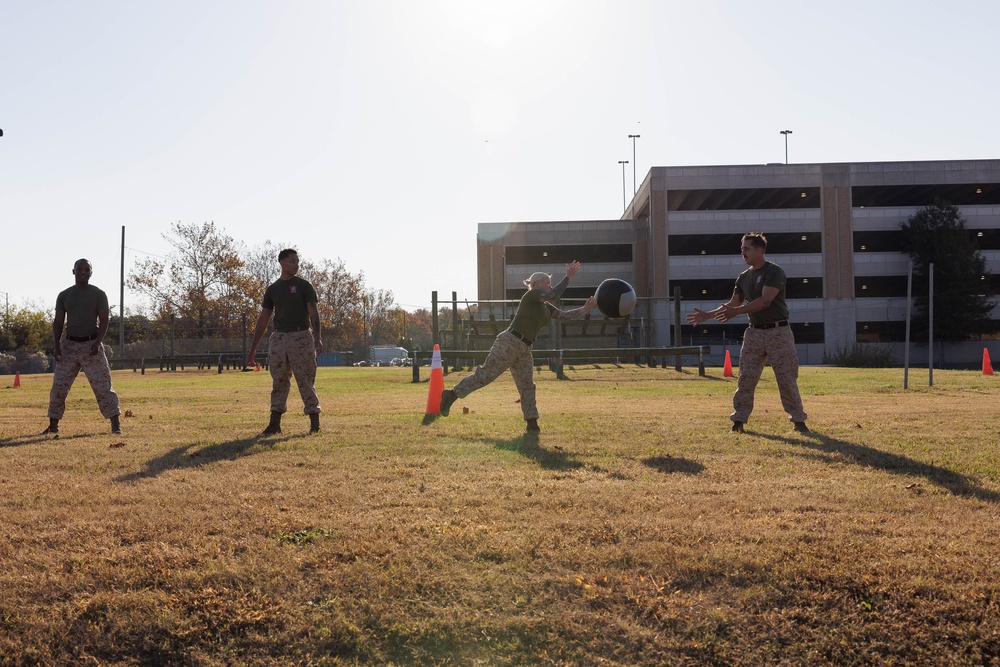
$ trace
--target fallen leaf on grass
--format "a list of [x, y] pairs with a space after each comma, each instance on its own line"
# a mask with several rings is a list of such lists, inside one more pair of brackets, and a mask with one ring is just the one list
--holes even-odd
[[126, 442], [114, 442], [109, 445], [109, 448], [121, 448], [126, 446]]
[[463, 414], [469, 414], [469, 412], [470, 412], [468, 407], [463, 406], [462, 411], [463, 409]]
[[126, 410], [123, 416], [126, 417], [134, 417], [134, 413], [130, 410]]

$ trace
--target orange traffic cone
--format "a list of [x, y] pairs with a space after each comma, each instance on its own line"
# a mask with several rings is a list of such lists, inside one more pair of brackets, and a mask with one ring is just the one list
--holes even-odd
[[429, 391], [427, 401], [425, 415], [440, 415], [441, 395], [444, 389], [443, 375], [441, 354], [439, 345], [435, 344], [433, 349], [429, 387]]
[[995, 375], [991, 365], [988, 349], [984, 347], [982, 366], [982, 373], [985, 375]]
[[724, 377], [733, 377], [734, 375], [731, 362], [730, 352], [727, 350], [725, 353], [725, 357], [723, 373]]
[[[13, 387], [20, 387], [21, 385], [20, 377], [20, 373], [16, 372], [13, 384]], [[992, 370], [991, 373], [992, 375]]]
[[261, 367], [259, 363], [256, 363], [256, 370], [258, 373], [261, 369]]

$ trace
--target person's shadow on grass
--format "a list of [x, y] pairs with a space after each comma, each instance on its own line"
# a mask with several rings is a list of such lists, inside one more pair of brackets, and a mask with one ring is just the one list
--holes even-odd
[[168, 470], [196, 468], [226, 460], [233, 460], [251, 454], [251, 450], [262, 451], [296, 436], [287, 435], [279, 438], [254, 436], [219, 443], [200, 448], [194, 443], [177, 447], [160, 456], [147, 461], [142, 470], [115, 478], [115, 482], [133, 482], [144, 479], [155, 477]]
[[996, 503], [1000, 502], [1000, 493], [980, 486], [971, 478], [949, 469], [929, 464], [904, 456], [886, 452], [861, 444], [833, 438], [812, 431], [799, 437], [780, 436], [759, 434], [761, 437], [822, 452], [821, 458], [831, 461], [838, 456], [858, 465], [898, 475], [923, 477], [929, 482], [957, 496], [970, 497], [989, 502]]
[[41, 443], [49, 441], [65, 441], [74, 439], [107, 435], [110, 437], [122, 437], [106, 433], [83, 433], [61, 434], [45, 434], [38, 432], [29, 435], [15, 436], [0, 438], [0, 448], [22, 446]]
[[501, 450], [516, 452], [528, 458], [535, 460], [543, 469], [552, 470], [569, 470], [583, 467], [583, 463], [573, 459], [570, 454], [564, 451], [558, 446], [553, 450], [540, 447], [540, 435], [536, 433], [525, 433], [519, 437], [508, 439], [483, 439], [488, 443]]
[[665, 455], [663, 456], [648, 457], [642, 460], [645, 465], [659, 472], [666, 474], [671, 474], [678, 473], [690, 475], [697, 475], [704, 471], [704, 465], [693, 460]]

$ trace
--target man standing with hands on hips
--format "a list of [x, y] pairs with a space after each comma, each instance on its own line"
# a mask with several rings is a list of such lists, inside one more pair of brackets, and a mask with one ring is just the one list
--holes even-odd
[[268, 339], [268, 361], [272, 382], [270, 422], [261, 435], [281, 434], [281, 416], [286, 410], [291, 377], [293, 374], [304, 404], [304, 412], [310, 417], [310, 433], [318, 433], [320, 429], [319, 415], [321, 411], [318, 397], [314, 387], [317, 371], [317, 356], [323, 349], [321, 337], [316, 291], [308, 281], [298, 277], [299, 261], [296, 249], [284, 249], [279, 252], [278, 261], [281, 268], [281, 277], [266, 289], [247, 360], [248, 366], [254, 366], [257, 348], [265, 333], [273, 314], [274, 320], [274, 331]]
[[[79, 372], [83, 370], [95, 395], [102, 415], [111, 422], [111, 433], [121, 435], [119, 401], [113, 388], [110, 369], [103, 344], [109, 325], [110, 308], [106, 292], [89, 283], [92, 273], [92, 264], [86, 259], [78, 259], [74, 266], [75, 285], [61, 292], [57, 297], [53, 326], [55, 368], [48, 412], [49, 425], [42, 434], [59, 434], [59, 420], [65, 414], [67, 396]], [[64, 328], [66, 336], [63, 341]]]
[[732, 431], [742, 433], [754, 406], [754, 393], [766, 363], [770, 361], [776, 379], [783, 408], [788, 414], [797, 432], [809, 433], [797, 382], [799, 364], [788, 319], [788, 310], [785, 299], [786, 275], [781, 267], [765, 259], [767, 240], [761, 233], [748, 233], [741, 238], [741, 255], [750, 268], [738, 275], [731, 300], [710, 311], [695, 310], [685, 317], [689, 324], [696, 325], [708, 319], [726, 322], [740, 314], [748, 314], [749, 326], [745, 332], [740, 354], [738, 387], [733, 397], [734, 411], [731, 415]]

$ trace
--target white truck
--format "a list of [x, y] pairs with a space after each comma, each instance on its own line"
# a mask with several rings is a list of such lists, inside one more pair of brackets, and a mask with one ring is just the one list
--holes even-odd
[[409, 359], [408, 353], [405, 348], [394, 346], [372, 346], [370, 349], [370, 362], [372, 366], [398, 366], [405, 365], [404, 360]]

